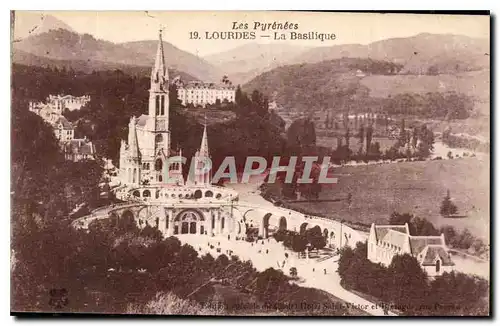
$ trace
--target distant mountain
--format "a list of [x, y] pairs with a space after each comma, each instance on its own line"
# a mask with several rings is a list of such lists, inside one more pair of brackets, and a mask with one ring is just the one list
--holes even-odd
[[368, 58], [389, 61], [404, 65], [400, 73], [421, 74], [450, 74], [461, 72], [488, 69], [490, 60], [489, 43], [487, 39], [479, 39], [460, 35], [423, 33], [412, 37], [402, 38], [395, 38], [374, 42], [367, 45], [353, 44], [338, 45], [327, 47], [317, 47], [304, 52], [292, 59], [288, 63], [312, 63], [348, 57], [353, 58]]
[[[142, 76], [150, 76], [151, 72], [151, 66], [138, 66], [116, 63], [93, 60], [58, 60], [36, 55], [20, 50], [14, 49], [12, 55], [12, 63], [30, 66], [35, 66], [49, 68], [54, 68], [79, 71], [86, 73], [91, 73], [95, 71], [114, 70], [118, 69], [128, 74]], [[175, 76], [179, 75], [184, 80], [189, 81], [196, 80], [196, 78], [184, 72], [174, 69], [169, 69], [171, 76]]]
[[320, 111], [335, 113], [348, 111], [353, 112], [385, 112], [393, 114], [413, 114], [424, 118], [464, 117], [481, 110], [483, 103], [488, 103], [489, 95], [488, 74], [486, 70], [440, 75], [418, 75], [402, 73], [406, 66], [392, 62], [365, 58], [342, 58], [317, 63], [282, 66], [262, 74], [242, 86], [243, 91], [250, 92], [256, 89], [262, 92], [271, 102], [275, 102], [279, 111], [286, 114], [295, 112], [310, 113]]
[[62, 21], [58, 19], [53, 16], [41, 13], [25, 11], [15, 11], [14, 30], [14, 39], [17, 40], [28, 37], [28, 36], [40, 34], [48, 32], [52, 30], [64, 29], [71, 32], [74, 32], [72, 28], [68, 25]]
[[[58, 29], [31, 36], [14, 43], [13, 48], [39, 57], [68, 62], [75, 61], [75, 65], [80, 65], [84, 62], [90, 62], [103, 66], [125, 66], [146, 67], [150, 69], [154, 62], [154, 58], [156, 53], [157, 41], [145, 41], [116, 44], [112, 42], [97, 39], [88, 34], [79, 34], [63, 29]], [[183, 71], [196, 78], [207, 81], [216, 81], [222, 77], [218, 70], [207, 62], [189, 53], [183, 51], [164, 41], [165, 58], [171, 68], [179, 71]]]
[[267, 44], [249, 43], [224, 52], [206, 56], [205, 59], [227, 75], [232, 82], [237, 84], [246, 82], [255, 77], [261, 73], [286, 64], [295, 57], [310, 48], [287, 44]]
[[[204, 81], [219, 82], [222, 78], [224, 73], [205, 60], [190, 53], [179, 49], [168, 42], [163, 42], [164, 47], [165, 59], [170, 67], [180, 71], [183, 71]], [[124, 48], [126, 52], [135, 54], [137, 58], [132, 58], [133, 62], [142, 58], [141, 63], [152, 67], [157, 50], [158, 40], [146, 40], [117, 44], [121, 47]]]

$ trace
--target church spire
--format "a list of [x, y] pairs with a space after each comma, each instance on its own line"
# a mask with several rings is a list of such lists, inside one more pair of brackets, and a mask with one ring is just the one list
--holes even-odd
[[202, 140], [199, 153], [201, 157], [207, 157], [209, 156], [208, 141], [207, 137], [207, 133], [206, 114], [205, 116], [204, 129], [203, 133]]
[[163, 44], [162, 35], [162, 31], [160, 28], [159, 35], [159, 39], [155, 61], [154, 68], [153, 66], [151, 77], [151, 90], [158, 91], [168, 91], [168, 82], [169, 78], [168, 73], [168, 68], [165, 62]]
[[140, 154], [138, 147], [137, 135], [136, 130], [136, 119], [133, 115], [130, 120], [129, 127], [129, 138], [128, 136], [129, 153], [130, 157], [134, 159], [138, 159]]

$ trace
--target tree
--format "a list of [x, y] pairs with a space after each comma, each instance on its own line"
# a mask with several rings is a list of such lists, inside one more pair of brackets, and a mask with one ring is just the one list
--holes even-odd
[[402, 118], [400, 128], [400, 132], [398, 142], [399, 140], [399, 146], [401, 147], [405, 147], [407, 141], [406, 136], [405, 124], [405, 120], [403, 119]]
[[285, 238], [283, 243], [285, 247], [289, 248], [296, 252], [302, 252], [306, 249], [307, 245], [307, 239], [302, 235], [297, 234], [299, 233], [293, 232], [289, 232]]
[[439, 230], [436, 229], [433, 224], [426, 219], [424, 218], [414, 217], [411, 224], [410, 225], [410, 231], [412, 235], [423, 236], [433, 236], [440, 235]]
[[373, 126], [370, 124], [366, 129], [366, 155], [369, 155], [370, 153], [370, 149], [373, 133]]
[[324, 236], [320, 227], [316, 226], [306, 231], [306, 237], [307, 241], [311, 244], [312, 248], [317, 249], [321, 249], [325, 247], [326, 245], [326, 240]]
[[288, 146], [291, 152], [295, 155], [301, 155], [306, 152], [310, 149], [315, 147], [316, 143], [316, 134], [314, 122], [308, 118], [296, 120], [291, 124], [287, 131], [287, 140]]
[[406, 223], [411, 224], [412, 220], [414, 217], [414, 216], [408, 213], [401, 214], [396, 212], [393, 212], [389, 220], [389, 224], [392, 225], [402, 225]]
[[422, 125], [418, 133], [420, 141], [420, 142], [417, 149], [418, 155], [419, 157], [423, 158], [427, 157], [433, 152], [434, 148], [434, 133], [430, 130], [428, 129], [426, 125]]
[[441, 203], [440, 214], [445, 217], [448, 217], [457, 213], [458, 210], [456, 205], [451, 201], [450, 192], [451, 191], [447, 190], [447, 194]]
[[365, 129], [363, 125], [359, 128], [358, 136], [360, 145], [361, 144], [365, 143], [364, 142], [364, 138], [365, 136], [364, 137], [365, 132], [364, 134]]
[[295, 267], [291, 267], [289, 271], [291, 276], [293, 277], [297, 277], [298, 273], [297, 272], [297, 268]]
[[453, 271], [454, 272], [444, 274], [435, 278], [430, 285], [430, 292], [432, 295], [427, 298], [426, 305], [434, 307], [436, 315], [456, 315], [460, 316], [467, 315], [488, 315], [488, 306], [489, 282], [479, 277]]
[[428, 289], [427, 276], [420, 266], [420, 265], [416, 258], [408, 254], [394, 256], [391, 263], [388, 268], [388, 272], [392, 277], [391, 284], [387, 294], [391, 299], [392, 302], [404, 307], [404, 313], [411, 315], [415, 313], [420, 313], [421, 307], [425, 300]]

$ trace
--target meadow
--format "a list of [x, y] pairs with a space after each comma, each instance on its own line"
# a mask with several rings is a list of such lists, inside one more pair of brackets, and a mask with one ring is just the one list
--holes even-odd
[[[290, 203], [286, 205], [292, 208], [305, 209], [311, 214], [319, 214], [341, 220], [366, 224], [377, 223], [382, 224], [387, 223], [392, 212], [410, 213], [429, 220], [436, 226], [451, 225], [459, 229], [467, 228], [476, 236], [488, 242], [490, 221], [489, 180], [489, 157], [462, 158], [447, 160], [352, 166], [336, 167], [333, 172], [338, 178], [338, 184], [324, 185], [319, 197], [321, 199], [331, 199], [346, 198], [351, 192], [352, 200], [350, 206], [346, 201], [334, 202], [312, 202]], [[443, 218], [439, 212], [441, 202], [449, 188], [452, 200], [458, 207], [458, 213], [465, 217], [459, 218]]]

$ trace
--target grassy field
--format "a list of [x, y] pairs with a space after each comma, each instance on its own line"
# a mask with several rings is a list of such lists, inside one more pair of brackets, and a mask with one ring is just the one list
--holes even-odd
[[[490, 212], [489, 205], [489, 161], [476, 158], [464, 158], [452, 160], [396, 163], [379, 165], [351, 166], [336, 168], [334, 172], [338, 179], [338, 183], [328, 186], [324, 185], [319, 199], [327, 199], [346, 198], [348, 193], [352, 193], [352, 202], [350, 206], [346, 201], [336, 202], [310, 203], [290, 203], [290, 207], [306, 209], [312, 214], [321, 214], [339, 219], [367, 224], [376, 223], [387, 223], [391, 213], [395, 211], [402, 213], [408, 212], [427, 219], [437, 226], [449, 224], [459, 229], [466, 227], [475, 235], [488, 241]], [[448, 188], [450, 191], [453, 202], [458, 206], [459, 214], [467, 217], [451, 219], [441, 217], [439, 213], [440, 204]]]

